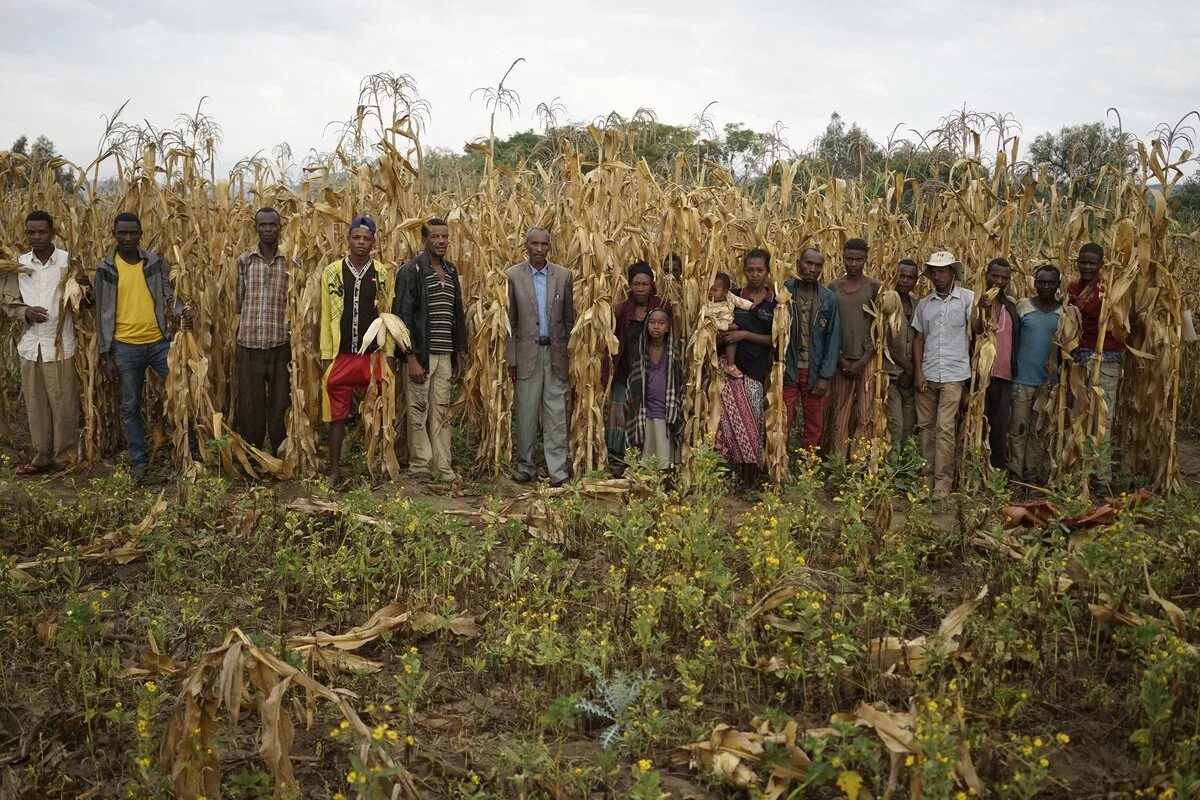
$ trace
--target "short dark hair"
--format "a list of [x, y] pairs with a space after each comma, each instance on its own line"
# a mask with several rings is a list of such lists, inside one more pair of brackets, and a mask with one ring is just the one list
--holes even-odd
[[52, 232], [55, 230], [54, 221], [50, 214], [43, 210], [38, 209], [31, 212], [25, 218], [25, 223], [34, 222], [46, 222]]
[[769, 270], [771, 257], [769, 252], [764, 247], [754, 247], [747, 252], [743, 259], [743, 266], [753, 259], [762, 259]]
[[724, 272], [717, 272], [713, 280], [714, 285], [720, 284], [727, 290], [731, 288], [732, 282], [730, 275]]
[[275, 208], [271, 207], [264, 207], [259, 209], [255, 212], [254, 217], [255, 221], [257, 221], [257, 217], [262, 214], [268, 214], [266, 213], [275, 214], [281, 221], [281, 215]]
[[443, 219], [436, 217], [432, 217], [422, 224], [420, 229], [421, 237], [423, 240], [428, 238], [431, 227], [448, 227], [448, 223]]
[[663, 262], [664, 265], [669, 262], [673, 265], [677, 264], [682, 266], [682, 260], [680, 255], [676, 251], [671, 251], [664, 257]]
[[850, 251], [857, 251], [868, 252], [868, 245], [866, 239], [859, 237], [855, 237], [846, 241], [842, 248], [843, 252]]
[[1039, 272], [1048, 271], [1055, 273], [1054, 274], [1056, 282], [1061, 283], [1061, 272], [1058, 267], [1052, 264], [1046, 263], [1035, 268], [1033, 275], [1035, 282]]
[[797, 259], [797, 263], [802, 262], [806, 253], [811, 250], [823, 256], [823, 254], [818, 247], [811, 245], [803, 247]]
[[911, 266], [917, 269], [919, 266], [916, 261], [910, 258], [904, 258], [899, 261], [897, 266]]
[[1105, 255], [1103, 248], [1098, 244], [1091, 242], [1081, 245], [1078, 255], [1082, 256], [1086, 254], [1098, 255], [1102, 261]]
[[128, 211], [123, 211], [116, 215], [113, 221], [113, 229], [115, 233], [117, 224], [124, 222], [133, 222], [137, 224], [140, 232], [141, 228], [141, 222], [139, 218], [135, 213]]
[[1011, 270], [1013, 265], [1004, 257], [998, 257], [993, 259], [988, 263], [985, 271], [990, 269], [993, 266], [1000, 266], [1005, 267]]

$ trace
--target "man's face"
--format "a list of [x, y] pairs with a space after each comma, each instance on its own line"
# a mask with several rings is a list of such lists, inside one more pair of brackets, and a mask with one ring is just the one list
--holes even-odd
[[986, 276], [986, 280], [988, 288], [998, 288], [1000, 296], [1004, 294], [1011, 279], [1011, 267], [1004, 266], [999, 264], [994, 264], [987, 268]]
[[798, 261], [798, 275], [800, 282], [810, 286], [816, 284], [822, 272], [825, 259], [824, 255], [814, 248], [807, 248]]
[[[682, 260], [679, 258], [668, 258], [667, 261], [669, 263], [670, 273], [674, 278], [682, 278], [683, 272]], [[665, 263], [664, 266], [668, 266]]]
[[848, 276], [853, 278], [862, 275], [864, 270], [867, 256], [867, 252], [860, 250], [845, 250], [843, 253], [845, 271]]
[[1060, 280], [1056, 277], [1055, 273], [1048, 270], [1041, 270], [1036, 273], [1034, 281], [1034, 287], [1038, 298], [1044, 301], [1054, 301], [1060, 285]]
[[1087, 252], [1079, 255], [1076, 262], [1080, 278], [1085, 282], [1089, 282], [1098, 276], [1103, 264], [1103, 257], [1095, 253]]
[[450, 239], [448, 226], [438, 225], [428, 226], [428, 234], [425, 240], [425, 250], [440, 259], [445, 257], [448, 250]]
[[540, 267], [546, 263], [551, 241], [549, 233], [541, 230], [535, 230], [528, 235], [525, 243], [525, 247], [530, 263], [536, 267]]
[[930, 268], [930, 279], [936, 289], [941, 292], [949, 291], [952, 288], [954, 280], [954, 270], [953, 266], [947, 265], [945, 266], [936, 266]]
[[768, 269], [765, 260], [756, 256], [746, 261], [743, 269], [743, 273], [748, 287], [756, 289], [761, 288], [765, 283], [768, 273]]
[[277, 213], [266, 212], [256, 215], [255, 228], [261, 245], [273, 247], [279, 243], [281, 228], [281, 221]]
[[25, 223], [25, 229], [27, 240], [31, 250], [35, 251], [47, 249], [51, 244], [53, 237], [53, 231], [49, 223], [44, 220], [34, 220]]
[[115, 224], [114, 235], [117, 245], [117, 249], [123, 253], [136, 253], [139, 247], [141, 232], [140, 223], [133, 221], [120, 221]]
[[630, 283], [630, 297], [634, 299], [639, 305], [645, 303], [651, 295], [653, 290], [653, 282], [650, 276], [643, 273], [636, 274]]
[[895, 290], [902, 296], [908, 296], [918, 281], [918, 275], [916, 266], [908, 264], [903, 264], [898, 267], [895, 283]]
[[373, 246], [374, 236], [367, 227], [359, 227], [352, 230], [349, 235], [349, 247], [351, 255], [360, 259], [368, 257]]

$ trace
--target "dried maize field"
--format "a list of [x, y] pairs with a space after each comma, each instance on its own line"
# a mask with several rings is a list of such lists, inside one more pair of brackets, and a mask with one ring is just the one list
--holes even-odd
[[[164, 253], [197, 325], [174, 336], [168, 381], [149, 383], [152, 440], [177, 473], [166, 486], [136, 487], [121, 468], [116, 389], [99, 371], [89, 310], [79, 309], [83, 466], [51, 480], [15, 480], [12, 466], [25, 432], [11, 325], [3, 335], [0, 499], [0, 798], [533, 797], [733, 798], [1192, 797], [1200, 795], [1200, 501], [1181, 473], [1177, 431], [1198, 426], [1196, 345], [1183, 342], [1183, 310], [1196, 307], [1198, 238], [1175, 225], [1161, 196], [1186, 157], [1161, 140], [1143, 144], [1137, 170], [1107, 176], [1087, 199], [1022, 163], [1015, 141], [993, 155], [968, 142], [941, 182], [885, 175], [881, 194], [783, 162], [753, 191], [713, 165], [680, 157], [670, 180], [631, 158], [630, 129], [591, 127], [594, 157], [565, 144], [550, 168], [498, 169], [445, 193], [423, 173], [404, 119], [383, 132], [370, 165], [339, 154], [287, 181], [267, 162], [249, 162], [219, 179], [202, 152], [160, 144], [104, 163], [120, 168], [114, 191], [100, 195], [95, 165], [86, 192], [66, 197], [52, 173], [0, 152], [0, 269], [12, 269], [29, 209], [48, 209], [76, 266], [89, 270], [110, 246], [112, 217], [121, 209], [140, 214], [144, 247]], [[768, 247], [778, 289], [805, 245], [827, 252], [825, 281], [837, 277], [842, 242], [857, 235], [871, 242], [868, 273], [889, 282], [896, 260], [948, 247], [966, 264], [968, 285], [983, 290], [982, 266], [999, 254], [1014, 263], [1013, 295], [1031, 294], [1033, 267], [1054, 262], [1070, 277], [1080, 244], [1096, 240], [1107, 250], [1104, 325], [1126, 330], [1130, 347], [1111, 445], [1092, 434], [1109, 410], [1086, 391], [1086, 367], [1063, 366], [1046, 429], [1054, 470], [1042, 504], [1014, 508], [1009, 486], [986, 466], [979, 384], [966, 405], [959, 494], [934, 504], [912, 446], [888, 450], [884, 416], [848, 462], [820, 462], [774, 435], [767, 442], [768, 489], [734, 496], [711, 443], [721, 380], [712, 364], [716, 329], [699, 313], [714, 272], [733, 272], [749, 247]], [[434, 214], [450, 220], [453, 258], [464, 278], [471, 351], [457, 398], [455, 455], [471, 477], [459, 486], [415, 487], [401, 479], [394, 440], [403, 438], [403, 408], [389, 391], [368, 397], [345, 458], [357, 465], [352, 489], [335, 495], [322, 482], [316, 273], [344, 251], [346, 222], [361, 212], [378, 220], [377, 257], [399, 263], [418, 249], [420, 223]], [[683, 259], [683, 279], [671, 285], [689, 358], [684, 479], [671, 483], [641, 468], [608, 478], [599, 362], [614, 346], [612, 304], [625, 296], [625, 265], [642, 258], [657, 266], [672, 251]], [[579, 480], [565, 488], [519, 487], [503, 478], [511, 456], [512, 392], [502, 357], [506, 327], [504, 268], [521, 260], [524, 231], [537, 224], [553, 232], [552, 259], [574, 271], [577, 320], [571, 342], [571, 461]], [[226, 426], [235, 398], [235, 257], [253, 246], [253, 209], [279, 208], [293, 271], [288, 305], [295, 355], [288, 439], [278, 459], [244, 444]], [[1088, 478], [1098, 458], [1119, 454], [1113, 498], [1094, 497]], [[768, 426], [783, 419], [779, 364], [768, 387]], [[875, 329], [880, 337], [896, 311], [884, 298]], [[196, 428], [200, 460], [192, 461], [184, 430]]]

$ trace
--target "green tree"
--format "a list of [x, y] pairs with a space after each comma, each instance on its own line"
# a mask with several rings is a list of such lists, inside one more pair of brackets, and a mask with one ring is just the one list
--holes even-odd
[[[22, 135], [12, 144], [11, 152], [29, 157], [26, 173], [31, 176], [48, 162], [59, 155], [55, 145], [46, 135], [39, 135], [30, 147], [27, 136]], [[56, 181], [69, 193], [75, 191], [76, 179], [72, 169], [59, 166], [54, 171]]]
[[805, 155], [813, 170], [828, 175], [845, 178], [868, 176], [878, 172], [883, 165], [883, 150], [857, 123], [852, 123], [848, 129], [840, 114], [834, 111], [825, 130], [812, 144]]
[[1175, 186], [1169, 197], [1176, 218], [1183, 222], [1200, 223], [1200, 172], [1196, 172]]
[[1044, 133], [1036, 137], [1030, 147], [1031, 160], [1038, 165], [1047, 165], [1052, 176], [1064, 184], [1076, 182], [1085, 193], [1093, 193], [1097, 188], [1097, 182], [1104, 168], [1121, 173], [1134, 168], [1137, 156], [1130, 136], [1114, 126], [1106, 126], [1102, 121], [1064, 127], [1057, 133]]

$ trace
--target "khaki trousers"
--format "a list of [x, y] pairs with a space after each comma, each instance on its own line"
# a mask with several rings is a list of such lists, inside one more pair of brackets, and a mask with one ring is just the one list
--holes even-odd
[[456, 477], [451, 465], [451, 429], [448, 421], [453, 367], [451, 354], [430, 354], [425, 383], [418, 384], [406, 378], [405, 385], [408, 424], [409, 472], [415, 477], [435, 476], [451, 481]]
[[38, 467], [71, 461], [77, 452], [79, 416], [79, 396], [74, 356], [60, 361], [31, 361], [21, 358], [21, 374], [22, 390], [26, 404], [33, 455], [32, 463]]
[[1015, 479], [1040, 483], [1046, 481], [1046, 444], [1044, 436], [1037, 429], [1037, 421], [1034, 407], [1039, 398], [1048, 390], [1048, 386], [1040, 387], [1012, 384], [1012, 405], [1010, 427], [1008, 470]]
[[935, 496], [946, 496], [953, 488], [958, 413], [965, 381], [940, 383], [928, 381], [926, 391], [916, 393], [917, 427], [920, 431], [923, 457], [931, 466], [933, 478], [933, 488]]

